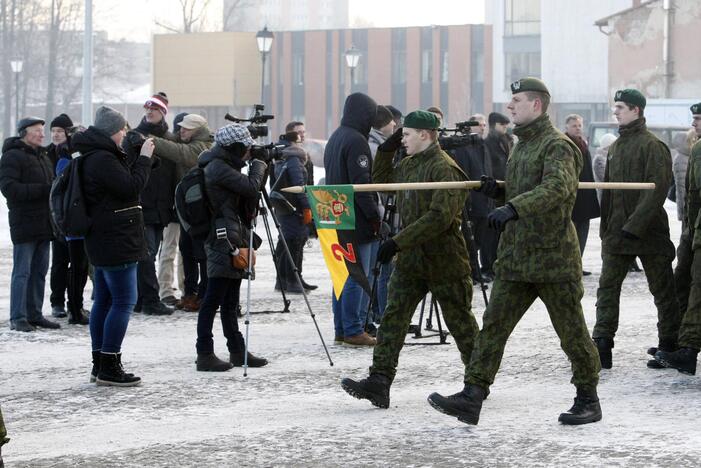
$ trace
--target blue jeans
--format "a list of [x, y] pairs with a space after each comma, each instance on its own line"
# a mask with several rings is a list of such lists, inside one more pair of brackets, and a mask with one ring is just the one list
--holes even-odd
[[[341, 336], [348, 337], [358, 335], [364, 331], [364, 321], [369, 297], [360, 284], [355, 281], [350, 275], [346, 281], [339, 300], [337, 300], [335, 295], [332, 291], [332, 308], [334, 316], [334, 326], [336, 336]], [[366, 275], [370, 274], [370, 263], [372, 258], [373, 246], [376, 253], [376, 242], [361, 244], [356, 244], [356, 256]]]
[[13, 245], [13, 267], [11, 277], [10, 318], [12, 323], [24, 320], [34, 322], [42, 319], [42, 311], [46, 276], [48, 270], [50, 246], [50, 241], [37, 241], [17, 244]]
[[120, 353], [121, 345], [127, 329], [130, 317], [137, 300], [137, 262], [120, 267], [110, 267], [106, 269], [102, 267], [94, 267], [94, 300], [90, 318], [90, 330], [93, 350], [108, 353]]

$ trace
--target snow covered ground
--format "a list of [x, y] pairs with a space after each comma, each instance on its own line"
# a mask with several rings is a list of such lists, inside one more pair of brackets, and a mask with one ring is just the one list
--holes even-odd
[[[133, 316], [123, 349], [125, 366], [142, 377], [142, 386], [124, 390], [88, 384], [90, 353], [88, 329], [63, 323], [62, 330], [24, 334], [8, 331], [11, 248], [4, 223], [0, 240], [0, 344], [0, 401], [12, 441], [2, 449], [8, 467], [280, 466], [698, 466], [701, 455], [701, 379], [669, 370], [647, 370], [645, 348], [656, 343], [656, 313], [643, 273], [629, 275], [624, 284], [620, 330], [616, 340], [613, 370], [602, 372], [599, 392], [604, 415], [602, 422], [574, 428], [558, 425], [557, 415], [571, 406], [574, 389], [569, 383], [570, 370], [542, 303], [536, 303], [518, 326], [508, 344], [501, 370], [483, 409], [479, 426], [470, 427], [434, 411], [425, 401], [431, 391], [452, 392], [461, 389], [462, 371], [455, 345], [405, 347], [400, 358], [400, 368], [392, 390], [390, 409], [382, 410], [346, 395], [338, 385], [342, 376], [364, 377], [371, 360], [371, 350], [334, 346], [330, 300], [331, 288], [317, 243], [306, 251], [305, 278], [321, 287], [309, 296], [335, 365], [330, 367], [302, 298], [294, 295], [291, 314], [253, 315], [250, 342], [253, 351], [271, 360], [269, 367], [251, 370], [245, 379], [240, 368], [221, 374], [197, 373], [194, 366], [196, 314], [178, 312], [169, 317]], [[591, 330], [595, 316], [595, 292], [601, 268], [597, 221], [592, 224], [584, 266], [595, 274], [585, 278], [584, 311]], [[281, 297], [273, 291], [273, 268], [269, 251], [260, 251], [258, 274], [252, 292], [254, 310], [281, 308]], [[222, 358], [227, 354], [218, 322], [215, 326], [215, 348]], [[475, 293], [474, 310], [480, 322], [484, 308], [481, 296]], [[679, 223], [672, 221], [674, 240], [679, 238]], [[7, 223], [3, 205], [0, 222]], [[667, 207], [673, 220], [673, 204]]]

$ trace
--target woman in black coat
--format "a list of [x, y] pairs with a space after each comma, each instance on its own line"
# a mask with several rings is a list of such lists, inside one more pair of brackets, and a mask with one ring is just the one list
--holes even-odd
[[[261, 239], [255, 236], [254, 246], [250, 246], [251, 222], [256, 213], [256, 204], [267, 166], [262, 160], [251, 160], [247, 176], [240, 173], [250, 156], [250, 147], [254, 142], [245, 126], [238, 124], [232, 124], [219, 129], [215, 135], [215, 146], [200, 155], [199, 164], [204, 170], [206, 193], [213, 213], [212, 228], [205, 242], [208, 280], [206, 292], [199, 311], [197, 329], [197, 371], [226, 371], [237, 365], [243, 365], [245, 354], [245, 342], [238, 328], [237, 317], [240, 285], [246, 271], [233, 267], [233, 257], [241, 254], [240, 248], [258, 248]], [[216, 311], [221, 305], [220, 316], [230, 355], [228, 362], [220, 360], [214, 353], [212, 329]], [[248, 354], [248, 366], [259, 367], [267, 364], [267, 360]], [[226, 239], [216, 235], [223, 229], [226, 233]]]
[[154, 144], [150, 139], [145, 141], [135, 162], [130, 161], [120, 147], [125, 134], [126, 121], [120, 113], [113, 109], [102, 106], [96, 111], [95, 124], [73, 138], [73, 147], [83, 155], [82, 181], [87, 210], [92, 219], [92, 225], [84, 240], [89, 260], [94, 268], [94, 300], [90, 318], [90, 327], [93, 355], [93, 368], [90, 381], [96, 381], [98, 385], [131, 386], [140, 384], [141, 378], [124, 372], [121, 363], [121, 346], [137, 297], [137, 262], [146, 256], [143, 215], [140, 203], [140, 194], [148, 181]]

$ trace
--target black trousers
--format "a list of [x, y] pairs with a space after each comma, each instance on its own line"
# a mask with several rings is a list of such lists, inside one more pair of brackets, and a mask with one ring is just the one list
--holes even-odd
[[150, 305], [154, 305], [160, 301], [159, 290], [160, 289], [156, 272], [156, 258], [162, 239], [164, 226], [155, 224], [149, 224], [144, 227], [145, 238], [147, 246], [148, 258], [138, 262], [137, 278], [138, 292], [138, 302], [141, 306]]
[[78, 239], [67, 241], [70, 261], [67, 278], [68, 306], [69, 312], [74, 312], [79, 313], [83, 308], [83, 294], [89, 272], [89, 261], [85, 249], [84, 240]]
[[52, 307], [56, 306], [63, 307], [65, 303], [65, 297], [68, 285], [67, 282], [69, 264], [70, 260], [68, 246], [67, 242], [63, 239], [57, 239], [51, 242], [51, 247], [52, 253], [51, 258], [50, 281], [50, 287], [51, 291], [50, 298], [50, 302]]
[[580, 249], [580, 255], [582, 256], [585, 249], [588, 237], [589, 230], [590, 224], [590, 220], [586, 220], [582, 221], [573, 221], [576, 231], [578, 238]]
[[209, 354], [214, 352], [214, 344], [212, 331], [214, 319], [218, 308], [220, 307], [220, 316], [224, 335], [227, 340], [227, 347], [230, 353], [242, 353], [245, 349], [244, 338], [239, 330], [237, 318], [241, 279], [221, 278], [209, 278], [203, 301], [198, 314], [196, 350], [198, 354]]
[[207, 276], [206, 259], [203, 242], [201, 243], [193, 240], [185, 230], [181, 226], [180, 230], [179, 247], [181, 254], [183, 263], [184, 283], [184, 295], [192, 295], [196, 294], [199, 299], [204, 298], [208, 280]]
[[496, 253], [498, 242], [498, 232], [490, 228], [486, 217], [478, 217], [473, 220], [473, 233], [476, 245], [479, 252], [481, 271], [484, 273], [489, 272], [493, 272], [493, 264], [496, 259]]
[[281, 238], [279, 238], [275, 249], [275, 253], [277, 260], [277, 265], [278, 281], [281, 285], [290, 286], [297, 286], [297, 280], [295, 276], [294, 269], [296, 267], [300, 275], [300, 277], [302, 273], [303, 251], [307, 238], [285, 238], [287, 244], [293, 259], [294, 265], [290, 263]]

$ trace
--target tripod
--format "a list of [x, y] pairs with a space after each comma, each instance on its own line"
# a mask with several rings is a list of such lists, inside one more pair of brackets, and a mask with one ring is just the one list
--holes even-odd
[[447, 339], [449, 332], [443, 330], [439, 307], [435, 297], [431, 296], [429, 308], [429, 314], [425, 324], [425, 330], [434, 331], [432, 320], [434, 310], [438, 329], [436, 333], [424, 335], [421, 330], [421, 325], [424, 315], [427, 296], [426, 295], [422, 301], [419, 319], [417, 325], [410, 325], [409, 332], [414, 334], [413, 339], [422, 339], [434, 337], [439, 337], [439, 342], [426, 342], [422, 343], [418, 342], [409, 342], [404, 345], [441, 345], [448, 344]]

